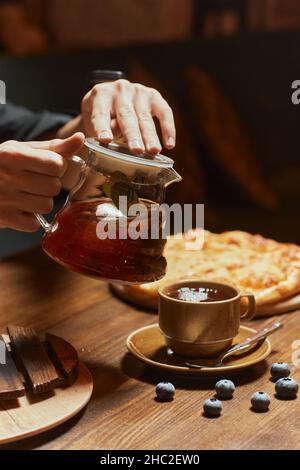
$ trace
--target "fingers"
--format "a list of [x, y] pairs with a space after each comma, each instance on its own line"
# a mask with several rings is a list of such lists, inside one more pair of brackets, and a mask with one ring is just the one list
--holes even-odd
[[[79, 152], [83, 145], [85, 137], [83, 133], [79, 132], [66, 139], [55, 139], [50, 141], [38, 142], [32, 142], [26, 143], [31, 150], [27, 152], [27, 156], [26, 161], [23, 162], [23, 167], [26, 171], [47, 175], [53, 177], [62, 177], [66, 169], [67, 165], [65, 160]], [[38, 194], [41, 194], [40, 189]]]
[[20, 205], [22, 202], [22, 194], [26, 193], [43, 196], [52, 197], [57, 196], [60, 192], [62, 184], [60, 178], [42, 175], [25, 171], [19, 172], [14, 171], [8, 172], [1, 170], [0, 173], [0, 201], [9, 201], [17, 194], [20, 200]]
[[26, 144], [30, 146], [31, 148], [36, 149], [46, 150], [54, 152], [60, 155], [65, 158], [68, 158], [74, 155], [81, 150], [84, 143], [85, 138], [83, 133], [77, 132], [68, 138], [64, 139], [54, 139], [49, 141], [33, 142], [27, 142]]
[[120, 129], [116, 118], [113, 118], [111, 121], [111, 127], [113, 134], [115, 140], [120, 140], [122, 137], [122, 133]]
[[111, 117], [113, 98], [112, 88], [107, 84], [101, 84], [101, 86], [97, 85], [87, 94], [82, 103], [82, 114], [85, 127], [88, 135], [98, 138], [101, 143], [107, 144], [113, 140], [113, 135], [111, 127]]
[[51, 151], [46, 150], [34, 149], [28, 149], [27, 155], [23, 153], [23, 157], [22, 164], [22, 169], [28, 171], [44, 175], [55, 177], [62, 177], [65, 171], [66, 167], [66, 163], [62, 157], [56, 153]]
[[41, 175], [29, 172], [24, 172], [19, 175], [18, 181], [16, 185], [19, 191], [26, 193], [43, 196], [54, 197], [60, 193], [62, 185], [60, 178], [49, 176]]
[[158, 118], [160, 123], [162, 134], [163, 139], [163, 143], [166, 148], [171, 149], [175, 147], [176, 143], [176, 134], [174, 118], [172, 110], [168, 104], [160, 94], [160, 93], [154, 90], [152, 101], [152, 114]]
[[0, 207], [0, 214], [1, 212], [0, 221], [0, 228], [8, 228], [21, 231], [28, 232], [35, 232], [40, 229], [40, 224], [34, 215], [29, 213], [23, 212], [17, 209], [10, 207], [6, 206], [5, 208]]
[[163, 139], [164, 146], [169, 149], [174, 148], [176, 141], [176, 134], [173, 114], [171, 108], [157, 91], [139, 84], [135, 84], [123, 79], [114, 82], [96, 85], [84, 98], [82, 102], [82, 112], [85, 128], [88, 135], [96, 137], [103, 143], [108, 143], [112, 141], [114, 136], [120, 131], [130, 150], [134, 153], [140, 153], [146, 150], [149, 153], [155, 154], [161, 151], [161, 144], [158, 137], [153, 117], [157, 117], [160, 123]]
[[[157, 91], [139, 84], [132, 84], [128, 82], [120, 80], [119, 87], [120, 92], [116, 94], [114, 105], [114, 109], [116, 116], [118, 125], [122, 133], [125, 137], [130, 150], [137, 152], [144, 150], [152, 154], [156, 154], [161, 151], [162, 147], [158, 137], [153, 117], [156, 116], [159, 120], [162, 132], [164, 146], [169, 149], [175, 148], [176, 140], [176, 133], [173, 113], [170, 107], [167, 103]], [[135, 144], [139, 141], [141, 136], [141, 141], [139, 145], [133, 145], [133, 140]], [[138, 124], [140, 132], [136, 129]]]
[[33, 213], [47, 214], [53, 210], [53, 197], [59, 193], [61, 188], [60, 178], [64, 173], [67, 164], [66, 159], [80, 149], [84, 141], [84, 135], [80, 132], [65, 140], [55, 140], [44, 142], [21, 143], [14, 141], [9, 141], [0, 145], [0, 227], [6, 227], [18, 230], [33, 232], [39, 229], [39, 224]]
[[139, 153], [145, 151], [145, 148], [140, 130], [139, 124], [135, 109], [133, 103], [132, 89], [129, 83], [120, 79], [118, 86], [118, 92], [115, 98], [114, 107], [119, 127], [122, 133], [125, 138], [129, 148], [133, 153]]
[[22, 211], [32, 213], [37, 213], [46, 214], [52, 211], [53, 207], [53, 199], [50, 197], [34, 195], [34, 194], [23, 193], [21, 194], [17, 194], [10, 200], [10, 204]]
[[1, 145], [1, 150], [0, 167], [5, 170], [9, 171], [13, 168], [16, 171], [24, 171], [24, 170], [55, 177], [61, 177], [64, 173], [66, 164], [62, 156], [49, 150], [36, 149], [26, 144], [11, 141]]
[[143, 93], [143, 86], [142, 89], [138, 89], [137, 91], [135, 103], [135, 109], [141, 133], [146, 150], [148, 153], [155, 154], [159, 153], [162, 149], [156, 130], [156, 129], [151, 113], [151, 109], [149, 97]]

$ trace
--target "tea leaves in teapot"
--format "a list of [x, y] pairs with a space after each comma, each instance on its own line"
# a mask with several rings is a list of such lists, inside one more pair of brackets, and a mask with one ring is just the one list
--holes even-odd
[[[121, 211], [124, 207], [121, 207], [120, 200], [120, 196], [124, 196], [128, 199], [126, 200], [127, 204], [127, 209], [133, 204], [135, 204], [139, 202], [138, 196], [132, 187], [132, 186], [127, 184], [123, 182], [119, 182], [114, 184], [111, 189], [111, 198], [116, 207], [118, 207]], [[123, 214], [126, 215], [128, 214]]]
[[139, 202], [138, 196], [130, 180], [126, 175], [119, 171], [116, 171], [111, 174], [110, 180], [103, 185], [103, 190], [106, 196], [112, 199], [113, 203], [117, 208], [122, 209], [120, 206], [120, 197], [123, 196], [127, 198], [127, 210], [131, 205]]

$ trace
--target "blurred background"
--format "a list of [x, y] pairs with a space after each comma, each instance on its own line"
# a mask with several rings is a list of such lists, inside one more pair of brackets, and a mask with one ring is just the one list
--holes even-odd
[[[291, 83], [300, 77], [300, 0], [109, 0], [0, 0], [0, 79], [6, 82], [8, 100], [35, 110], [45, 109], [73, 114], [79, 112], [81, 100], [88, 87], [87, 75], [93, 69], [115, 69], [125, 71], [130, 79], [159, 89], [174, 109], [178, 133], [178, 145], [169, 155], [176, 160], [176, 167], [185, 179], [170, 192], [170, 202], [205, 203], [206, 228], [215, 231], [239, 229], [262, 234], [280, 240], [300, 243], [300, 225], [298, 221], [298, 207], [300, 199], [300, 172], [299, 149], [300, 108], [291, 103]], [[0, 257], [4, 257], [38, 243], [42, 234], [22, 234], [9, 230], [0, 230]]]

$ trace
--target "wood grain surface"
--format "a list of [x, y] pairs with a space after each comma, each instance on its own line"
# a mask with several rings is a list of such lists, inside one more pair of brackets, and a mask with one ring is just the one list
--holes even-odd
[[[224, 402], [223, 415], [217, 419], [208, 419], [202, 416], [202, 404], [205, 399], [213, 396], [215, 379], [198, 379], [167, 375], [143, 364], [126, 352], [126, 338], [133, 330], [157, 321], [156, 315], [128, 305], [113, 297], [106, 284], [67, 271], [48, 259], [40, 250], [36, 249], [0, 262], [0, 279], [1, 291], [0, 302], [2, 331], [8, 323], [33, 327], [40, 333], [48, 331], [64, 338], [77, 348], [81, 360], [85, 362], [92, 373], [94, 381], [94, 393], [86, 409], [68, 422], [46, 433], [3, 447], [11, 449], [252, 449], [300, 449], [299, 429], [300, 413], [300, 398], [290, 401], [280, 401], [274, 397], [274, 385], [270, 380], [269, 369], [272, 362], [279, 360], [291, 362], [293, 353], [300, 363], [300, 355], [297, 351], [300, 347], [300, 312], [276, 316], [284, 322], [284, 328], [271, 337], [273, 351], [267, 360], [233, 377], [237, 387], [234, 400]], [[155, 384], [162, 379], [172, 380], [177, 389], [174, 401], [169, 403], [158, 403], [155, 399]], [[250, 396], [259, 389], [268, 392], [272, 398], [269, 412], [256, 414], [250, 410]], [[250, 327], [257, 328], [270, 322], [268, 318], [249, 322]], [[294, 377], [300, 382], [300, 365], [292, 368]]]
[[75, 380], [77, 376], [78, 370], [78, 354], [76, 350], [72, 345], [61, 338], [58, 337], [47, 332], [45, 337], [48, 350], [48, 352], [56, 367], [61, 374], [60, 380], [60, 384], [66, 386], [71, 385]]
[[28, 388], [32, 389], [34, 393], [42, 393], [51, 391], [55, 385], [59, 382], [59, 378], [54, 366], [50, 360], [43, 345], [34, 329], [30, 327], [22, 327], [9, 325], [7, 328], [8, 334], [10, 338], [10, 343], [13, 353], [27, 383]]
[[17, 400], [6, 400], [1, 402], [0, 409], [0, 444], [2, 445], [18, 441], [18, 440], [34, 436], [54, 428], [67, 421], [72, 417], [77, 415], [87, 404], [91, 397], [93, 389], [93, 382], [90, 372], [84, 364], [80, 362], [77, 378], [72, 387], [64, 388], [59, 388], [54, 391], [46, 392], [41, 396], [37, 396], [27, 391], [25, 395]]
[[[25, 389], [24, 385], [22, 381], [22, 377], [17, 369], [12, 357], [11, 356], [11, 352], [5, 349], [5, 363], [0, 363], [0, 401], [9, 399], [14, 399], [23, 396], [25, 393]], [[5, 343], [0, 339], [1, 348], [5, 348]]]

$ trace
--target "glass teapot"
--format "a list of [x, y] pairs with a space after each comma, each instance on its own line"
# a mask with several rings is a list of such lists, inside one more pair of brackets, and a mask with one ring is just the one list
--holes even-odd
[[163, 253], [166, 237], [162, 236], [163, 220], [159, 206], [165, 201], [165, 190], [168, 185], [181, 179], [180, 175], [173, 169], [173, 160], [162, 155], [150, 156], [146, 154], [138, 155], [131, 155], [127, 148], [114, 143], [103, 147], [96, 139], [88, 138], [85, 143], [89, 155], [85, 161], [76, 155], [71, 159], [82, 166], [78, 182], [71, 191], [64, 206], [57, 214], [50, 225], [40, 214], [36, 216], [45, 230], [43, 241], [43, 248], [48, 255], [62, 265], [74, 271], [100, 279], [114, 282], [135, 284], [155, 281], [164, 276], [166, 269], [166, 262]]

